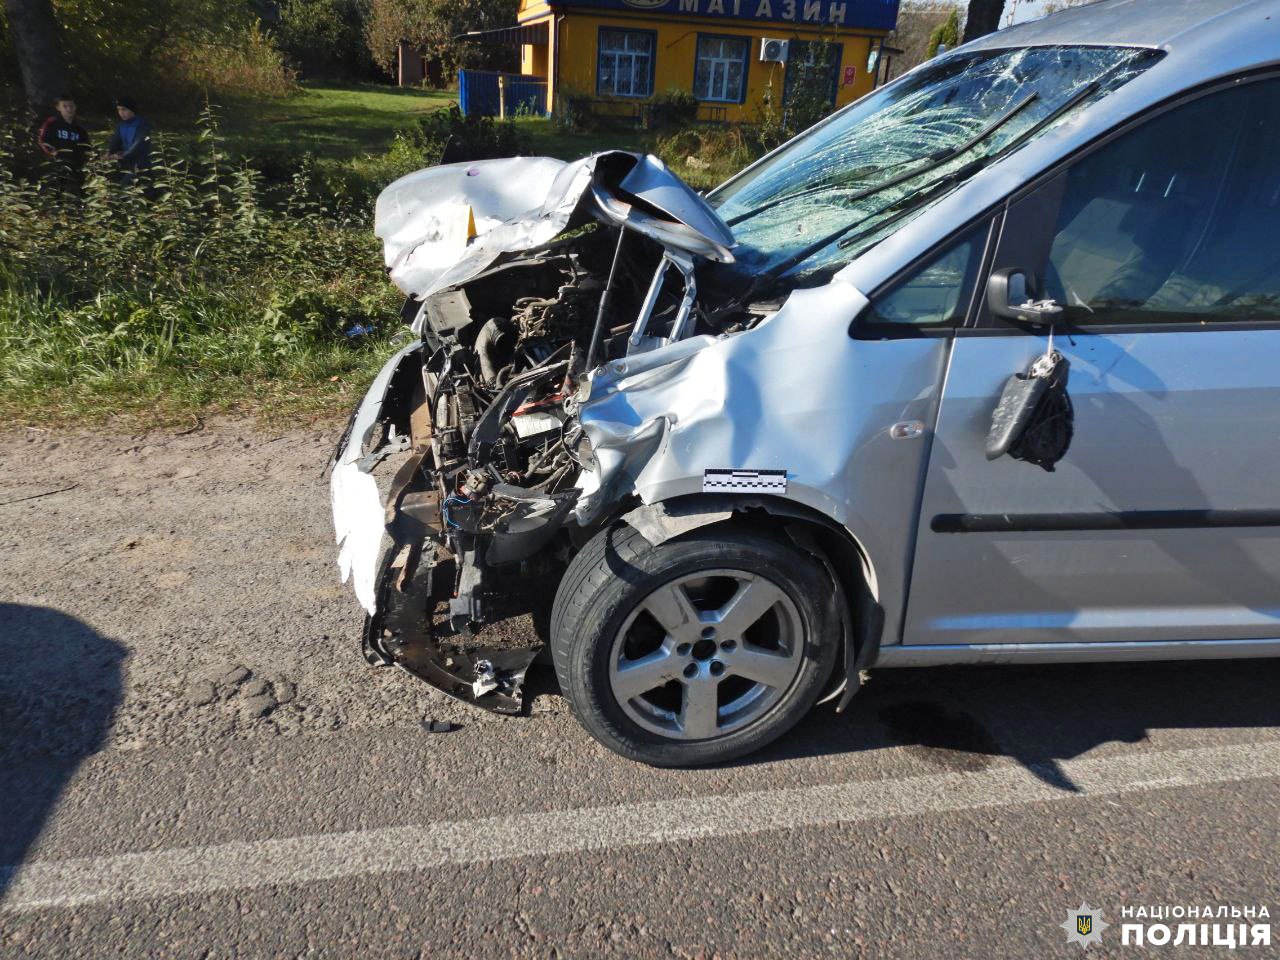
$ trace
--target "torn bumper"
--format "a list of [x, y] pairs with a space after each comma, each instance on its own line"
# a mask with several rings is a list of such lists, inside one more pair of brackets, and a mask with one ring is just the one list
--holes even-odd
[[356, 597], [368, 614], [375, 613], [377, 568], [385, 531], [384, 508], [372, 471], [386, 447], [388, 420], [406, 411], [395, 409], [397, 397], [392, 388], [421, 367], [421, 344], [414, 343], [399, 351], [387, 361], [352, 415], [334, 458], [330, 479], [331, 500], [341, 582], [351, 580]]
[[[366, 614], [363, 645], [367, 660], [397, 665], [445, 693], [476, 706], [501, 713], [518, 713], [522, 707], [521, 688], [526, 670], [541, 650], [541, 645], [515, 649], [475, 646], [468, 635], [437, 624], [436, 610], [457, 583], [465, 581], [469, 558], [452, 556], [440, 528], [440, 496], [426, 480], [431, 463], [431, 424], [418, 386], [422, 380], [421, 344], [414, 344], [398, 352], [384, 365], [350, 420], [333, 461], [330, 486], [341, 581], [349, 580]], [[495, 537], [489, 550], [500, 549], [516, 558], [538, 547], [549, 524], [561, 522], [576, 498], [548, 500], [527, 496], [501, 535]], [[393, 478], [384, 503], [373, 472], [390, 453], [411, 451]]]

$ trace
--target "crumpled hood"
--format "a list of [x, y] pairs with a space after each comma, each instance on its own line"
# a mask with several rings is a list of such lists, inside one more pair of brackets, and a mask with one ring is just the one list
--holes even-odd
[[[377, 197], [374, 233], [383, 241], [386, 266], [392, 281], [404, 292], [421, 300], [444, 288], [464, 283], [492, 265], [501, 256], [542, 246], [589, 213], [604, 221], [638, 231], [666, 246], [722, 262], [732, 262], [733, 234], [711, 207], [656, 157], [610, 150], [568, 163], [548, 157], [510, 158], [443, 165], [416, 172], [392, 183]], [[591, 200], [582, 201], [589, 189]]]

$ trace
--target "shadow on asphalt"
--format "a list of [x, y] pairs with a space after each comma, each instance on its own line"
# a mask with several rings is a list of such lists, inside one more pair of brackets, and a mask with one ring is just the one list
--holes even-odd
[[[1280, 659], [1157, 663], [889, 669], [873, 672], [844, 715], [836, 715], [832, 704], [821, 705], [781, 741], [732, 765], [736, 766], [901, 747], [940, 770], [967, 772], [982, 770], [1001, 758], [1012, 758], [1046, 783], [1070, 792], [1079, 790], [1059, 763], [1106, 744], [1142, 742], [1151, 730], [1181, 728], [1214, 729], [1280, 727]], [[526, 700], [559, 692], [552, 670], [535, 667], [526, 684]]]
[[123, 647], [74, 618], [47, 608], [0, 602], [0, 795], [5, 813], [0, 818], [0, 897], [12, 881], [15, 867], [21, 864], [54, 810], [62, 791], [84, 758], [101, 748], [121, 697]]
[[1153, 730], [1181, 728], [1214, 729], [1280, 727], [1280, 660], [1186, 661], [1155, 663], [893, 669], [874, 671], [845, 714], [837, 717], [829, 707], [818, 707], [792, 734], [754, 757], [756, 762], [903, 746], [938, 769], [966, 771], [982, 769], [1001, 757], [1012, 758], [1046, 783], [1070, 791], [1078, 791], [1059, 763], [1111, 742], [1138, 743]]

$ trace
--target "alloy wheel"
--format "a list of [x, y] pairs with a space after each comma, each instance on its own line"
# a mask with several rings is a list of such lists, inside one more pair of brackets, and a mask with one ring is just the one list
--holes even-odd
[[673, 739], [706, 740], [740, 729], [769, 713], [795, 680], [802, 665], [804, 629], [796, 606], [777, 583], [745, 570], [717, 569], [681, 576], [655, 589], [634, 608], [615, 637], [609, 660], [609, 680], [612, 693], [628, 717], [648, 731]]

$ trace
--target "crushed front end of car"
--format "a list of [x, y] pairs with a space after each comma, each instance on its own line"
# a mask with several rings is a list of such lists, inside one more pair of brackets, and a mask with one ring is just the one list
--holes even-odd
[[525, 673], [540, 651], [539, 640], [502, 622], [554, 597], [549, 637], [561, 691], [588, 733], [623, 756], [663, 766], [722, 762], [781, 737], [817, 702], [850, 703], [863, 668], [877, 662], [886, 624], [903, 623], [926, 466], [956, 325], [979, 303], [966, 287], [990, 259], [1009, 189], [1041, 174], [1078, 135], [1083, 113], [1152, 65], [1156, 51], [1083, 46], [955, 50], [875, 91], [739, 172], [704, 200], [652, 157], [614, 151], [575, 161], [523, 158], [441, 166], [398, 180], [379, 197], [376, 222], [390, 279], [410, 297], [403, 312], [414, 338], [384, 367], [354, 415], [335, 458], [331, 485], [340, 564], [366, 611], [365, 654], [370, 662], [399, 665], [453, 696], [496, 712], [519, 712]]
[[[620, 378], [677, 363], [719, 335], [748, 327], [775, 308], [720, 299], [717, 311], [698, 289], [700, 268], [733, 262], [731, 231], [705, 202], [653, 157], [612, 151], [569, 163], [538, 157], [439, 166], [396, 181], [378, 199], [376, 222], [391, 279], [410, 297], [403, 312], [415, 339], [388, 361], [353, 414], [332, 463], [331, 492], [341, 571], [367, 612], [363, 651], [370, 662], [398, 665], [454, 697], [502, 713], [519, 712], [523, 677], [542, 646], [531, 642], [485, 644], [479, 628], [505, 611], [504, 601], [531, 584], [550, 583], [587, 536], [633, 497], [628, 482], [662, 441], [662, 425], [593, 424], [593, 405], [614, 418], [617, 406], [608, 402]], [[598, 456], [592, 434], [605, 442]]]

